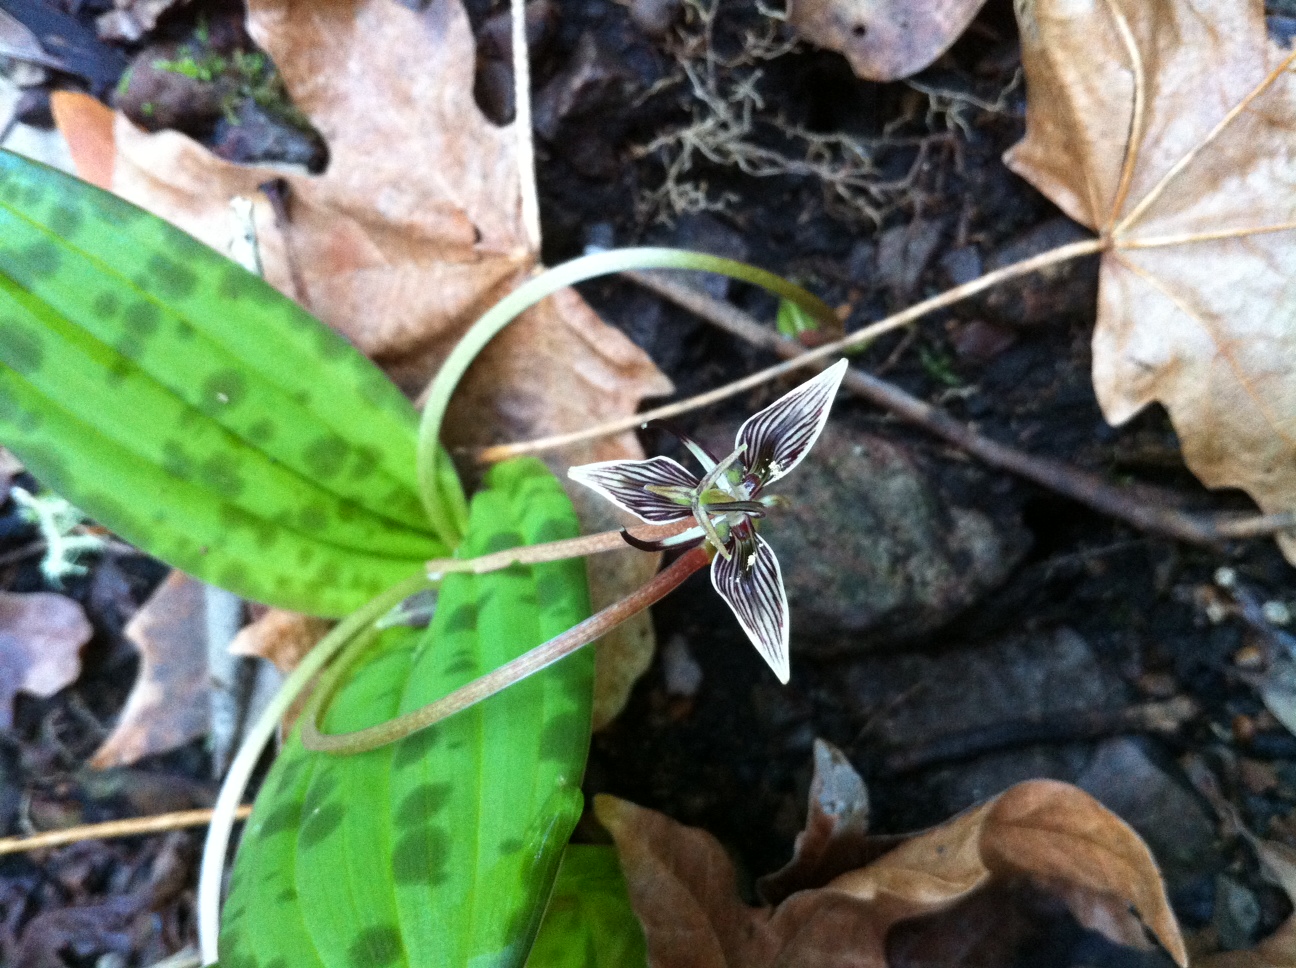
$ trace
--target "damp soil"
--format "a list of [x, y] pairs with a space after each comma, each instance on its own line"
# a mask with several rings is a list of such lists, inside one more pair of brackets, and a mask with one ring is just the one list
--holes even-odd
[[[1123, 777], [1149, 792], [1126, 819], [1192, 849], [1172, 863], [1171, 896], [1185, 929], [1244, 942], [1269, 932], [1288, 910], [1237, 843], [1216, 837], [1216, 820], [1187, 779], [1188, 767], [1205, 764], [1252, 831], [1296, 846], [1296, 740], [1266, 711], [1246, 673], [1283, 631], [1248, 625], [1216, 579], [1224, 567], [1248, 601], [1295, 605], [1290, 569], [1269, 541], [1205, 550], [1137, 531], [1056, 494], [984, 466], [876, 408], [842, 397], [833, 415], [846, 433], [885, 440], [903, 452], [942, 502], [976, 510], [1020, 536], [1013, 564], [997, 583], [920, 633], [827, 631], [803, 650], [794, 631], [791, 685], [777, 685], [701, 575], [654, 610], [659, 652], [619, 719], [594, 738], [585, 792], [615, 794], [716, 834], [751, 878], [783, 865], [803, 819], [815, 739], [838, 745], [868, 782], [872, 829], [885, 834], [932, 826], [1019, 778], [1050, 776], [1112, 791]], [[724, 3], [702, 47], [694, 7], [646, 0], [572, 0], [536, 25], [537, 152], [546, 262], [553, 264], [597, 245], [670, 244], [739, 256], [809, 285], [842, 311], [846, 332], [1022, 255], [1076, 238], [1079, 230], [1000, 161], [1023, 132], [1024, 104], [1011, 2], [990, 0], [964, 39], [917, 79], [887, 85], [858, 81], [838, 55], [798, 46], [776, 55], [778, 30], [754, 59], [743, 52], [766, 27], [753, 6]], [[1245, 510], [1239, 495], [1207, 493], [1184, 468], [1167, 417], [1155, 407], [1119, 429], [1105, 424], [1090, 387], [1089, 342], [1096, 301], [1096, 267], [1084, 266], [955, 308], [869, 346], [855, 362], [1001, 442], [1119, 480], [1172, 490], [1190, 510]], [[216, 787], [201, 743], [103, 777], [84, 766], [124, 701], [138, 664], [121, 628], [166, 570], [143, 555], [106, 555], [63, 590], [84, 604], [97, 632], [78, 683], [47, 701], [20, 696], [13, 729], [0, 733], [0, 834], [210, 804]], [[193, 941], [197, 834], [172, 834], [0, 858], [0, 964], [147, 965]], [[711, 388], [773, 361], [624, 281], [582, 287], [594, 307], [649, 352], [683, 395]], [[1169, 963], [1106, 946], [1050, 907], [997, 964], [1116, 965]], [[678, 167], [684, 134], [711, 110], [686, 75], [709, 51], [722, 65], [711, 93], [735, 99], [746, 82], [761, 93], [754, 126]], [[9, 503], [0, 508], [0, 589], [46, 589], [30, 547], [36, 536]], [[1133, 737], [1117, 715], [1084, 719], [1059, 691], [1101, 711], [1187, 696], [1195, 709], [1176, 728]], [[870, 146], [871, 169], [849, 186], [797, 168], [812, 143], [830, 153], [846, 139]], [[191, 36], [200, 18], [238, 35], [236, 6], [193, 2], [120, 54]], [[484, 42], [477, 87], [478, 103], [501, 122], [511, 113], [501, 62]], [[778, 309], [771, 297], [737, 283], [714, 291], [763, 320]], [[733, 428], [769, 395], [736, 400], [706, 413], [708, 423]], [[731, 162], [757, 149], [784, 160], [785, 172], [755, 177]], [[498, 36], [498, 9], [479, 0], [467, 4], [480, 37]], [[1250, 898], [1246, 918], [1222, 911], [1223, 888]], [[649, 433], [648, 451], [675, 453], [671, 440]], [[90, 1], [70, 11], [88, 25], [98, 8]], [[836, 535], [815, 538], [831, 555]]]

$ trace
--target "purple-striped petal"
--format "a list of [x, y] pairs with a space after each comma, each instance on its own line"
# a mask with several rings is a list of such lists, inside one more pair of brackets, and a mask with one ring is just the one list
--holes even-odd
[[691, 492], [699, 485], [699, 478], [672, 459], [660, 456], [640, 461], [617, 460], [594, 463], [570, 468], [568, 473], [570, 478], [596, 491], [616, 505], [649, 523], [662, 524], [689, 519], [693, 516], [687, 502], [680, 504], [663, 495], [648, 491], [646, 487], [681, 488]]
[[796, 388], [743, 423], [737, 435], [737, 446], [747, 445], [742, 462], [765, 486], [784, 476], [801, 462], [823, 429], [836, 393], [848, 366], [847, 360], [842, 359], [812, 379]]
[[753, 532], [750, 539], [731, 544], [733, 554], [731, 560], [718, 555], [713, 559], [711, 573], [713, 586], [731, 608], [749, 638], [783, 685], [789, 681], [790, 673], [788, 654], [789, 630], [789, 608], [779, 564], [769, 544]]

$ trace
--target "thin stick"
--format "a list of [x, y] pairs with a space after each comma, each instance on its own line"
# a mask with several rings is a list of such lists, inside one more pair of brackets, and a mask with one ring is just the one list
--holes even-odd
[[[31, 836], [0, 838], [0, 856], [55, 847], [88, 840], [100, 840], [156, 833], [207, 825], [214, 814], [213, 809], [195, 809], [144, 817], [112, 821], [38, 833]], [[237, 807], [234, 815], [237, 820], [245, 820], [252, 810], [251, 804]]]
[[642, 542], [654, 542], [677, 535], [695, 525], [689, 520], [663, 525], [648, 525], [509, 549], [469, 559], [438, 559], [427, 562], [425, 566], [430, 580], [435, 580], [446, 574], [455, 573], [483, 574], [504, 569], [516, 564], [532, 564], [562, 560], [618, 550], [629, 550], [633, 548], [624, 538], [625, 531]]
[[524, 0], [511, 0], [511, 32], [515, 114], [513, 124], [516, 136], [517, 164], [519, 181], [520, 211], [526, 243], [530, 252], [539, 253], [541, 246], [541, 234], [535, 164], [531, 109], [531, 92], [525, 6]]
[[496, 462], [518, 455], [542, 452], [633, 429], [650, 420], [668, 418], [726, 399], [806, 366], [822, 362], [868, 344], [880, 336], [1018, 276], [1029, 274], [1059, 263], [1101, 252], [1106, 244], [1101, 239], [1093, 239], [1062, 246], [999, 269], [883, 319], [838, 340], [806, 352], [729, 303], [717, 300], [690, 286], [657, 275], [640, 272], [626, 272], [628, 278], [752, 344], [786, 356], [789, 360], [693, 398], [577, 432], [538, 439], [533, 441], [488, 447], [474, 455], [481, 462]]
[[1182, 156], [1143, 197], [1135, 207], [1113, 230], [1112, 234], [1117, 237], [1128, 231], [1160, 196], [1176, 177], [1243, 112], [1275, 82], [1296, 60], [1295, 50], [1279, 63], [1264, 80], [1226, 114], [1220, 121], [1205, 137]]
[[[1136, 491], [1111, 485], [1100, 476], [1048, 458], [1031, 455], [985, 437], [935, 407], [858, 368], [849, 369], [843, 381], [843, 387], [964, 450], [991, 466], [1016, 474], [1140, 529], [1195, 544], [1215, 546], [1227, 540], [1256, 537], [1291, 530], [1296, 516], [1285, 514], [1249, 517], [1196, 515], [1174, 508], [1178, 496], [1144, 487]], [[800, 363], [812, 354], [801, 353], [799, 344], [780, 336], [729, 304], [693, 290], [687, 306], [704, 319], [740, 337], [758, 331], [760, 336], [749, 341]], [[654, 283], [653, 290], [666, 295], [669, 290]], [[733, 325], [738, 316], [745, 317], [738, 326]]]
[[325, 734], [319, 728], [319, 717], [345, 678], [347, 662], [342, 660], [312, 697], [303, 715], [300, 736], [303, 746], [310, 750], [342, 754], [359, 753], [382, 747], [435, 724], [489, 697], [564, 658], [594, 641], [629, 618], [654, 604], [710, 561], [706, 548], [696, 547], [682, 555], [647, 583], [619, 601], [554, 638], [441, 698], [411, 712], [368, 728], [342, 734]]

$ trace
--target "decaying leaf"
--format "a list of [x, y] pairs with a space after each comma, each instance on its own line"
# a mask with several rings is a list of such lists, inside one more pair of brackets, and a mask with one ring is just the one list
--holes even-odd
[[210, 717], [204, 584], [174, 570], [128, 623], [124, 632], [140, 653], [141, 661], [138, 676], [114, 729], [89, 762], [96, 769], [130, 764], [145, 756], [174, 748], [207, 733]]
[[788, 23], [803, 38], [815, 44], [844, 54], [859, 77], [876, 81], [888, 81], [910, 76], [928, 66], [950, 47], [977, 14], [986, 0], [789, 0]]
[[1153, 858], [1141, 840], [1126, 824], [1076, 787], [1052, 781], [1028, 781], [934, 829], [908, 837], [872, 862], [816, 887], [799, 890], [774, 907], [750, 908], [737, 897], [733, 867], [718, 842], [704, 831], [684, 827], [662, 815], [607, 796], [596, 798], [596, 814], [617, 843], [635, 911], [645, 927], [651, 964], [658, 968], [758, 968], [775, 965], [886, 966], [886, 934], [898, 922], [948, 910], [991, 884], [1024, 878], [1062, 899], [1081, 923], [1125, 945], [1145, 947], [1144, 924], [1181, 966], [1187, 964], [1186, 951]]
[[0, 731], [12, 725], [12, 702], [19, 691], [46, 697], [74, 682], [80, 670], [80, 650], [92, 637], [92, 629], [80, 605], [67, 597], [48, 592], [26, 593], [0, 592]]
[[[1296, 90], [1288, 55], [1267, 40], [1262, 0], [1018, 0], [1028, 98], [1027, 137], [1009, 152], [1006, 161], [1075, 219], [1104, 236], [1099, 313], [1093, 341], [1093, 380], [1104, 415], [1119, 424], [1156, 400], [1168, 408], [1188, 465], [1208, 487], [1242, 487], [1268, 512], [1296, 510], [1296, 301], [1291, 284], [1296, 268], [1292, 199], [1296, 190]], [[1280, 538], [1287, 559], [1296, 561], [1296, 538]]]
[[[469, 324], [538, 267], [538, 253], [523, 226], [516, 129], [492, 124], [473, 102], [474, 42], [467, 18], [457, 0], [414, 10], [388, 0], [342, 0], [324, 5], [298, 0], [258, 0], [249, 5], [248, 30], [278, 66], [293, 101], [327, 139], [331, 159], [320, 176], [228, 164], [179, 132], [144, 133], [117, 115], [111, 190], [166, 218], [222, 252], [231, 240], [230, 200], [251, 198], [265, 277], [371, 355], [409, 394], [417, 394]], [[564, 291], [531, 310], [493, 341], [470, 371], [451, 409], [446, 432], [450, 445], [482, 444], [574, 430], [634, 412], [643, 397], [670, 392], [670, 383], [632, 342], [606, 324], [572, 291]], [[643, 455], [633, 434], [625, 434], [569, 449], [551, 462], [562, 480], [567, 465]], [[595, 573], [594, 606], [598, 609], [652, 576], [654, 556], [632, 555], [613, 587]], [[630, 653], [629, 667], [645, 667], [651, 654], [651, 627], [643, 624], [609, 636], [605, 648]], [[600, 687], [602, 709], [619, 710], [633, 681], [619, 661]], [[262, 187], [271, 183], [283, 194], [287, 220], [278, 219]], [[605, 524], [586, 515], [593, 502], [572, 491], [587, 529]]]

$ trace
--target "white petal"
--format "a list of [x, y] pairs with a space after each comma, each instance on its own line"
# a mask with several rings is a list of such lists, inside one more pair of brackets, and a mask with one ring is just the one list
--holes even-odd
[[789, 681], [790, 671], [788, 654], [789, 634], [789, 609], [780, 567], [771, 547], [758, 535], [752, 535], [754, 540], [730, 545], [734, 553], [730, 561], [719, 555], [713, 559], [711, 573], [713, 586], [729, 605], [749, 638], [783, 685]]
[[593, 463], [570, 468], [568, 473], [570, 478], [596, 491], [617, 506], [649, 523], [659, 524], [685, 520], [692, 516], [689, 506], [678, 504], [665, 497], [646, 490], [647, 485], [695, 489], [699, 483], [698, 478], [674, 460], [661, 456], [641, 461], [618, 460]]
[[794, 389], [744, 422], [737, 435], [737, 446], [747, 445], [742, 461], [765, 485], [778, 480], [799, 464], [819, 436], [825, 424], [836, 393], [847, 369], [848, 360], [842, 359], [812, 379]]

